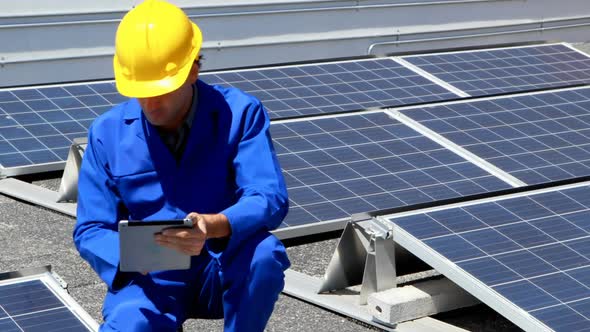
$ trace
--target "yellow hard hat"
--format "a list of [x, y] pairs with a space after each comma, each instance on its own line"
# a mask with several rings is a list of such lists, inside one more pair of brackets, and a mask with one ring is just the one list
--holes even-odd
[[114, 63], [115, 80], [118, 91], [124, 96], [141, 98], [157, 96], [176, 90], [186, 81], [191, 68], [199, 52], [202, 42], [202, 34], [197, 25], [193, 23], [181, 9], [165, 1], [149, 0], [140, 4], [125, 15], [119, 25], [116, 35]]

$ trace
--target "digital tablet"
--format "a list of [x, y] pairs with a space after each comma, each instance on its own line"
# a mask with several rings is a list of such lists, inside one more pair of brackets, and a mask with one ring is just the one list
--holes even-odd
[[166, 229], [173, 228], [192, 228], [192, 219], [188, 219], [153, 221], [135, 221], [121, 220], [118, 225], [120, 248], [120, 270], [124, 272], [147, 272], [163, 270], [178, 270], [190, 268], [191, 256], [179, 252], [175, 250], [158, 245], [155, 241], [154, 235]]

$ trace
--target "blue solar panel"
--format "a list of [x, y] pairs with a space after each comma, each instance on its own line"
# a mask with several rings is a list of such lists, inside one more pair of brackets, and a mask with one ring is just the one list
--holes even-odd
[[563, 91], [454, 104], [408, 110], [402, 113], [418, 122], [517, 178], [528, 184], [543, 183], [590, 175], [590, 88], [563, 90]]
[[584, 186], [562, 190], [554, 190], [548, 192], [407, 216], [389, 219], [410, 235], [413, 240], [435, 251], [444, 258], [424, 250], [414, 250], [414, 254], [426, 260], [430, 257], [446, 265], [438, 270], [452, 278], [452, 271], [460, 271], [471, 277], [460, 281], [460, 285], [469, 289], [487, 287], [487, 295], [480, 295], [480, 300], [490, 305], [504, 305], [503, 299], [511, 302], [525, 311], [517, 313], [525, 319], [529, 319], [528, 313], [554, 331], [590, 331], [590, 251], [590, 187]]
[[[376, 107], [388, 107], [459, 98], [455, 94], [388, 58], [281, 67], [200, 74], [201, 78], [209, 83], [235, 86], [258, 97], [262, 100], [271, 117], [275, 119], [368, 109]], [[4, 170], [4, 175], [21, 174], [42, 169], [29, 167], [36, 165], [62, 164], [67, 157], [68, 150], [73, 138], [86, 136], [87, 130], [94, 118], [126, 99], [118, 94], [112, 82], [22, 89], [12, 89], [0, 91], [0, 165]], [[586, 60], [583, 56], [562, 45], [544, 46], [502, 50], [506, 53], [531, 52], [531, 59], [546, 61], [559, 56], [564, 60], [557, 65], [550, 65], [562, 71], [558, 74], [526, 76], [522, 79], [540, 79], [548, 75], [562, 78], [574, 75], [569, 69], [577, 67], [576, 75], [585, 77]], [[534, 62], [534, 68], [545, 68], [545, 65]], [[10, 168], [19, 169], [18, 173], [5, 171]], [[558, 84], [572, 81], [563, 79]], [[517, 84], [508, 79], [507, 84]]]
[[[422, 77], [390, 59], [348, 61], [328, 64], [295, 66], [266, 69], [201, 74], [201, 78], [209, 83], [235, 86], [260, 98], [263, 102], [271, 117], [275, 118], [359, 110], [375, 107], [393, 106], [457, 98], [458, 96]], [[65, 162], [73, 138], [86, 136], [88, 127], [96, 117], [127, 98], [117, 93], [113, 82], [24, 89], [0, 90], [0, 165], [4, 168], [21, 168], [33, 165]]]
[[0, 165], [4, 168], [10, 168], [65, 161], [73, 138], [86, 137], [88, 128], [93, 120], [99, 115], [107, 111], [113, 106], [127, 99], [118, 94], [113, 83], [92, 83], [94, 84], [9, 90], [0, 91]]
[[290, 199], [290, 211], [282, 226], [293, 226], [348, 217], [352, 214], [402, 206], [510, 188], [507, 184], [402, 124], [390, 118], [383, 112], [369, 114], [337, 117], [284, 123], [272, 123], [271, 130], [274, 145], [287, 182]]
[[590, 83], [590, 57], [561, 44], [488, 50], [470, 51], [428, 55], [408, 56], [403, 59], [472, 96], [477, 96], [563, 86], [585, 83]]
[[37, 331], [41, 332], [62, 331], [90, 331], [50, 289], [40, 280], [32, 280], [23, 282], [0, 285], [0, 331], [29, 331], [33, 332]]
[[388, 107], [459, 98], [456, 94], [452, 93], [390, 59], [374, 59], [323, 64], [305, 65], [252, 70], [243, 70], [215, 73], [205, 73], [199, 76], [205, 82], [227, 86], [234, 86], [259, 98], [273, 119], [359, 110], [377, 107]]

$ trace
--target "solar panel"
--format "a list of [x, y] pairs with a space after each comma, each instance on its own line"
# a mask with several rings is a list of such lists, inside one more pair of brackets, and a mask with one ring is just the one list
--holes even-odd
[[[459, 96], [390, 58], [382, 58], [315, 64], [206, 73], [200, 75], [208, 83], [235, 86], [262, 99], [272, 119], [353, 111], [381, 107], [388, 107], [453, 99]], [[3, 177], [41, 171], [57, 170], [62, 168], [73, 138], [86, 136], [88, 127], [95, 118], [126, 99], [118, 94], [112, 81], [84, 84], [0, 90], [0, 169]], [[541, 75], [533, 69], [528, 74], [513, 70], [509, 71], [522, 78], [502, 80], [506, 83], [520, 90], [519, 80], [534, 81], [540, 79], [552, 82], [550, 86], [574, 82], [573, 76], [585, 80], [590, 75], [587, 58], [564, 45], [547, 45], [541, 46], [489, 51], [476, 51], [472, 54], [511, 54], [532, 53], [524, 60], [532, 62], [531, 68], [552, 68], [561, 72]], [[405, 61], [422, 61], [420, 57], [404, 57]], [[472, 58], [471, 53], [464, 53], [463, 60]], [[553, 64], [553, 58], [560, 58], [561, 62]], [[545, 83], [539, 83], [535, 87], [548, 87]], [[487, 83], [495, 82], [481, 75]], [[507, 64], [517, 61], [503, 59]]]
[[486, 100], [420, 108], [402, 111], [403, 114], [512, 175], [527, 184], [537, 184], [590, 175], [590, 88], [579, 88], [546, 93], [531, 94], [513, 97], [497, 98]]
[[287, 183], [290, 200], [290, 212], [281, 227], [290, 227], [346, 218], [355, 213], [372, 211], [510, 188], [509, 185], [397, 121], [390, 118], [384, 112], [275, 123], [271, 124], [271, 135]]
[[488, 50], [469, 51], [401, 57], [402, 59], [472, 96], [477, 96], [572, 85], [584, 83], [590, 83], [590, 57], [583, 54], [563, 44], [555, 44]]
[[3, 175], [12, 175], [7, 169], [41, 164], [62, 163], [67, 159], [68, 150], [73, 138], [86, 136], [91, 122], [99, 115], [107, 111], [113, 106], [127, 99], [117, 93], [113, 83], [95, 83], [84, 85], [72, 85], [8, 90], [0, 91], [0, 164], [3, 169]]
[[94, 331], [98, 329], [98, 325], [61, 289], [56, 284], [55, 280], [48, 274], [12, 279], [0, 280], [0, 331], [25, 331], [30, 332], [73, 331]]
[[378, 107], [388, 107], [458, 98], [458, 95], [451, 92], [401, 65], [389, 58], [351, 61], [249, 70], [242, 70], [214, 73], [204, 73], [199, 77], [207, 83], [236, 87], [259, 98], [273, 119], [361, 110]]
[[[256, 96], [262, 100], [271, 117], [275, 119], [286, 117], [358, 110], [374, 107], [391, 106], [457, 98], [454, 94], [390, 59], [373, 59], [369, 60], [348, 61], [315, 65], [307, 65], [201, 74], [203, 80], [212, 84], [232, 85]], [[2, 175], [6, 176], [22, 174], [40, 169], [44, 171], [60, 169], [67, 157], [68, 150], [73, 138], [86, 136], [88, 128], [95, 118], [127, 98], [118, 94], [113, 82], [94, 83], [45, 87], [11, 89], [0, 91], [0, 165], [3, 169]], [[39, 168], [38, 165], [54, 165]]]
[[535, 193], [514, 195], [510, 198], [496, 198], [475, 204], [471, 203], [459, 207], [432, 209], [427, 212], [385, 217], [396, 225], [394, 237], [396, 241], [461, 286], [524, 329], [532, 331], [550, 330], [571, 332], [590, 330], [590, 189], [587, 183], [566, 188], [556, 188]]

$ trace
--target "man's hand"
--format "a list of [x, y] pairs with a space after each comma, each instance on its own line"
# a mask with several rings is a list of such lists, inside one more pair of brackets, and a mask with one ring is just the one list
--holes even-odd
[[173, 229], [168, 229], [155, 236], [155, 240], [157, 244], [170, 248], [191, 256], [200, 254], [203, 247], [208, 236], [207, 227], [207, 223], [205, 220], [205, 215], [201, 215], [196, 213], [190, 213], [187, 217], [193, 221], [193, 227], [189, 229], [185, 228]]
[[190, 229], [169, 229], [155, 236], [155, 240], [157, 244], [173, 249], [188, 255], [199, 255], [204, 245], [207, 238], [217, 238], [226, 237], [231, 235], [231, 229], [229, 221], [225, 215], [221, 214], [200, 214], [193, 212], [187, 215], [193, 222], [193, 227]]

